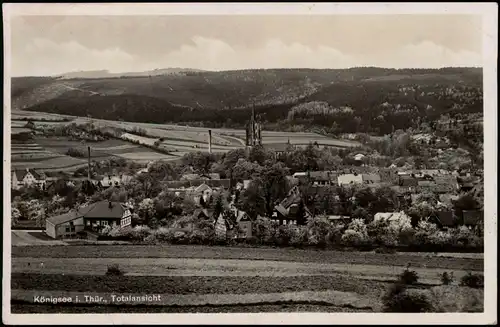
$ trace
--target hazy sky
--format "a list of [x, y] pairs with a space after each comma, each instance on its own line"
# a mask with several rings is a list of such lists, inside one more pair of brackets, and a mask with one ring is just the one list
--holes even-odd
[[159, 68], [175, 67], [220, 70], [255, 68], [344, 68], [356, 66], [372, 66], [402, 68], [435, 68], [447, 66], [482, 66], [482, 36], [480, 16], [444, 15], [340, 15], [315, 16], [26, 16], [11, 18], [12, 75], [52, 75], [72, 71], [105, 69], [113, 72], [140, 71]]

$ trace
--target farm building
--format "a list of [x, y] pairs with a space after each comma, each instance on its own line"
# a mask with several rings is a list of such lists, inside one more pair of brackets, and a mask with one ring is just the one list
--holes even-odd
[[77, 233], [83, 231], [101, 233], [104, 228], [108, 226], [115, 227], [123, 227], [131, 225], [131, 212], [128, 207], [118, 202], [105, 201], [101, 201], [62, 215], [49, 218], [46, 221], [46, 234], [53, 238], [62, 238], [76, 236]]
[[23, 187], [33, 186], [37, 186], [41, 188], [45, 188], [46, 184], [46, 176], [42, 172], [38, 172], [32, 169], [26, 169], [24, 170], [13, 170], [12, 175], [11, 188], [17, 190]]

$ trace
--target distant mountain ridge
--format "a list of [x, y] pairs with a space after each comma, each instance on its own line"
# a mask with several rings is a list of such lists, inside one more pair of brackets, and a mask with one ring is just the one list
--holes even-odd
[[386, 133], [394, 129], [404, 129], [426, 120], [438, 118], [444, 113], [482, 113], [482, 68], [402, 69], [391, 69], [371, 67], [346, 69], [253, 69], [215, 72], [173, 68], [117, 74], [104, 71], [79, 72], [67, 74], [63, 77], [12, 77], [12, 109], [86, 116], [103, 119], [158, 123], [187, 123], [202, 126], [241, 128], [246, 122], [252, 107], [262, 116], [268, 126], [295, 130], [297, 125], [333, 132], [362, 132]]
[[175, 74], [180, 74], [190, 72], [202, 72], [203, 70], [184, 68], [166, 68], [162, 69], [157, 69], [146, 71], [132, 72], [128, 72], [112, 73], [107, 70], [80, 71], [66, 73], [54, 75], [53, 77], [57, 77], [61, 79], [91, 79], [106, 78], [129, 77], [154, 76], [162, 75]]

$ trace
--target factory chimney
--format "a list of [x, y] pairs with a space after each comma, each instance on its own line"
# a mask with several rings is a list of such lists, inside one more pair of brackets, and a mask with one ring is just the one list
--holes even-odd
[[91, 165], [90, 146], [88, 146], [88, 180], [90, 184], [91, 181]]
[[208, 130], [209, 139], [208, 140], [208, 152], [211, 153], [212, 153], [211, 149], [212, 141], [212, 131], [210, 130]]

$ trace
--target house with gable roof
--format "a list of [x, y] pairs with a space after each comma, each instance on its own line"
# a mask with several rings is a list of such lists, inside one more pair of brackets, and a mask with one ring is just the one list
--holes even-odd
[[73, 237], [79, 232], [86, 231], [90, 234], [99, 234], [108, 226], [122, 228], [131, 225], [131, 207], [125, 204], [105, 200], [91, 204], [87, 206], [69, 212], [65, 214], [51, 217], [46, 220], [46, 224], [45, 233], [49, 236], [56, 239], [58, 238]]
[[17, 169], [12, 172], [11, 188], [17, 190], [23, 187], [37, 186], [43, 189], [46, 185], [47, 178], [43, 172], [39, 172], [33, 169], [27, 169]]

